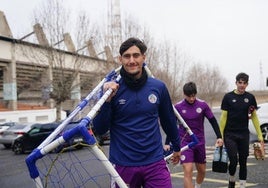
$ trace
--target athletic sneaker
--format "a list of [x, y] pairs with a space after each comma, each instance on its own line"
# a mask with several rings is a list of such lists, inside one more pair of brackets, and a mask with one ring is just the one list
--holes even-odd
[[235, 188], [235, 182], [233, 182], [229, 181], [229, 183], [228, 188]]

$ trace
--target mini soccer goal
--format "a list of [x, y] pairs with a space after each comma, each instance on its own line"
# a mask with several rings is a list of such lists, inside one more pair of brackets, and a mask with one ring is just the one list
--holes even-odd
[[[121, 79], [119, 72], [121, 67], [120, 67], [107, 74], [106, 76], [88, 95], [85, 99], [80, 102], [77, 106], [63, 122], [35, 149], [29, 154], [25, 160], [31, 177], [34, 181], [37, 188], [50, 187], [57, 188], [63, 188], [88, 187], [93, 188], [114, 187], [116, 183], [121, 188], [127, 188], [127, 186], [115, 169], [106, 156], [106, 151], [96, 143], [96, 139], [90, 127], [93, 119], [104, 103], [111, 94], [113, 90], [109, 89], [104, 93], [102, 91], [102, 87], [105, 82], [113, 80], [117, 82]], [[86, 116], [81, 120], [77, 126], [64, 132], [63, 129], [80, 113], [84, 110], [87, 105], [88, 108], [90, 102], [94, 101], [92, 106]], [[180, 121], [184, 122], [184, 125], [191, 137], [193, 141], [181, 149], [182, 151], [194, 146], [198, 141], [193, 133], [174, 108], [174, 112]], [[81, 135], [83, 138], [83, 142], [73, 145], [62, 147], [67, 142], [73, 139], [77, 135]], [[145, 63], [144, 66], [149, 76], [153, 76]], [[73, 149], [82, 147], [82, 150], [73, 151]], [[168, 160], [172, 154], [164, 159]], [[58, 148], [63, 148], [59, 150]]]

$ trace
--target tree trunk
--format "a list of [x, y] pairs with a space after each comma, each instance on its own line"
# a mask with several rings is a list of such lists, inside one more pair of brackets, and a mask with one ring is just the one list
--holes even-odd
[[56, 119], [57, 123], [59, 120], [60, 122], [62, 118], [61, 117], [61, 112], [62, 110], [61, 103], [56, 103]]

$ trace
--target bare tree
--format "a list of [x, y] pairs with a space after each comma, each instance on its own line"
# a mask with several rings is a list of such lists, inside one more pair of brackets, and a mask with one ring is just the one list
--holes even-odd
[[204, 67], [204, 65], [200, 63], [196, 63], [191, 66], [191, 67], [187, 73], [187, 75], [186, 82], [191, 81], [195, 82], [197, 84], [198, 92], [198, 96], [202, 99], [206, 100], [210, 105], [211, 106], [213, 106], [213, 102], [222, 97], [223, 92], [227, 90], [228, 88], [227, 81], [221, 74], [218, 67], [206, 65]]
[[191, 59], [188, 56], [183, 50], [179, 48], [177, 43], [173, 43], [165, 39], [163, 42], [158, 45], [159, 52], [159, 58], [157, 62], [158, 66], [158, 73], [157, 74], [159, 78], [165, 81], [168, 86], [171, 97], [174, 102], [181, 98], [182, 85], [185, 79], [186, 75], [186, 71], [188, 67], [191, 63]]
[[178, 100], [181, 96], [181, 87], [180, 87], [185, 79], [186, 75], [187, 66], [191, 64], [191, 60], [183, 50], [178, 47], [178, 43], [174, 42], [170, 42], [169, 40], [165, 39], [161, 39], [156, 40], [152, 33], [150, 33], [150, 29], [146, 25], [142, 25], [137, 22], [132, 16], [128, 15], [125, 19], [122, 25], [123, 27], [123, 38], [133, 37], [137, 37], [143, 40], [146, 44], [148, 48], [146, 54], [147, 60], [146, 62], [149, 67], [155, 76], [156, 77], [164, 81], [168, 87], [171, 95], [172, 100], [174, 101]]
[[[34, 22], [40, 24], [40, 26], [46, 34], [43, 40], [46, 41], [42, 46], [38, 55], [29, 53], [30, 49], [24, 49], [25, 54], [27, 54], [28, 58], [35, 62], [35, 65], [42, 66], [44, 62], [48, 62], [48, 67], [42, 70], [42, 72], [38, 80], [45, 100], [50, 99], [54, 99], [57, 111], [57, 120], [61, 120], [61, 111], [63, 102], [69, 99], [80, 100], [79, 94], [81, 89], [81, 85], [85, 86], [86, 85], [79, 80], [90, 81], [89, 79], [80, 79], [81, 75], [80, 73], [85, 65], [85, 58], [81, 58], [81, 54], [89, 53], [83, 50], [88, 40], [94, 36], [96, 41], [100, 40], [100, 33], [95, 24], [91, 23], [87, 15], [83, 12], [80, 13], [75, 20], [70, 11], [64, 8], [64, 4], [62, 0], [48, 0], [41, 6], [39, 10], [36, 10], [34, 18]], [[70, 33], [75, 37], [75, 44], [72, 40]], [[69, 45], [67, 46], [65, 42], [68, 38]], [[77, 53], [77, 49], [80, 50], [80, 54]], [[66, 53], [67, 50], [72, 54]], [[77, 48], [73, 45], [76, 44]], [[29, 50], [26, 53], [25, 50]]]
[[153, 36], [150, 32], [148, 26], [140, 24], [134, 17], [130, 15], [126, 15], [124, 20], [122, 22], [122, 38], [125, 39], [129, 38], [130, 37], [134, 37], [138, 38], [143, 41], [147, 46], [148, 49], [146, 53], [147, 60], [145, 63], [154, 71], [155, 65], [154, 67], [154, 62], [159, 59], [157, 47], [155, 40]]

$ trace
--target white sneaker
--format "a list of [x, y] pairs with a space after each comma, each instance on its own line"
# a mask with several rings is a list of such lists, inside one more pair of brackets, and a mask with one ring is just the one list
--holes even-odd
[[240, 180], [240, 188], [246, 188], [246, 181], [244, 180]]

